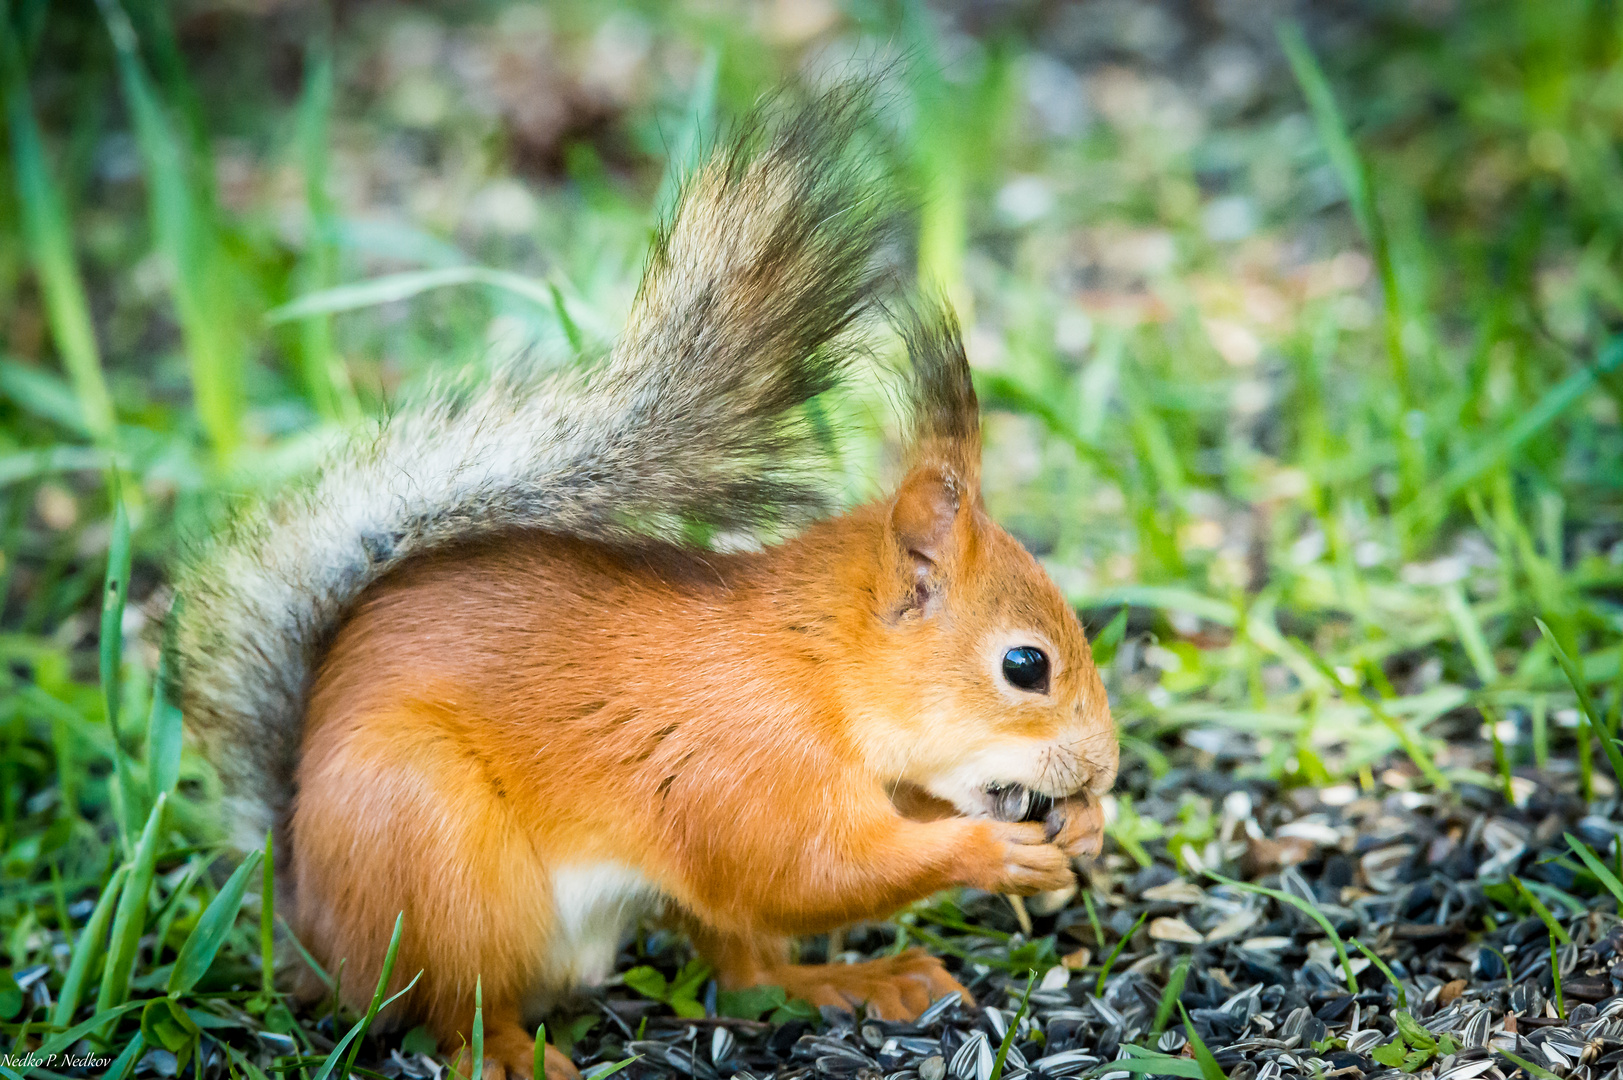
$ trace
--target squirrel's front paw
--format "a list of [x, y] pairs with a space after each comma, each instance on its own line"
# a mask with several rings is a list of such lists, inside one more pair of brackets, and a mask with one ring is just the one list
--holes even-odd
[[1046, 831], [1051, 837], [1050, 842], [1071, 857], [1098, 855], [1101, 849], [1104, 830], [1103, 808], [1098, 800], [1086, 794], [1069, 797], [1052, 808], [1045, 822]]
[[1041, 822], [1005, 822], [987, 821], [980, 823], [990, 847], [990, 865], [970, 883], [987, 891], [1027, 895], [1068, 887], [1074, 880], [1069, 854], [1047, 837], [1047, 826]]

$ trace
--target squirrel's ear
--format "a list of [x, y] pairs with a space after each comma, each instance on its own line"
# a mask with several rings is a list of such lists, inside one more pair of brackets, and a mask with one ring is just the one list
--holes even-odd
[[961, 478], [948, 468], [938, 464], [923, 464], [909, 471], [891, 501], [885, 528], [886, 551], [881, 561], [888, 580], [882, 585], [888, 615], [896, 618], [913, 613], [931, 615], [946, 583], [946, 572], [962, 542], [960, 523], [974, 497]]

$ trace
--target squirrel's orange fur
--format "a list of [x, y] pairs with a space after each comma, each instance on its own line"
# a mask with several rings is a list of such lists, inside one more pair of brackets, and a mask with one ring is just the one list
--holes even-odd
[[[786, 939], [880, 916], [950, 885], [1026, 894], [1068, 882], [1070, 856], [1096, 850], [1101, 822], [1095, 800], [1113, 781], [1117, 754], [1106, 699], [1077, 619], [1036, 562], [985, 514], [970, 477], [939, 460], [916, 465], [896, 496], [818, 524], [791, 542], [757, 553], [717, 555], [659, 546], [611, 548], [521, 531], [420, 559], [373, 587], [331, 646], [311, 697], [292, 824], [296, 932], [319, 957], [342, 958], [357, 1003], [379, 970], [397, 910], [407, 917], [396, 980], [424, 971], [407, 1004], [452, 1046], [471, 1022], [475, 976], [482, 980], [487, 1054], [522, 1076], [534, 1052], [519, 1019], [525, 999], [594, 974], [559, 967], [552, 881], [560, 866], [623, 866], [689, 931], [726, 986], [775, 983], [823, 1004], [866, 999], [880, 1012], [909, 1015], [955, 984], [938, 964], [917, 956], [879, 965], [789, 967]], [[956, 774], [972, 761], [1012, 756], [1029, 761], [1021, 775], [983, 774], [1070, 798], [1063, 832], [1045, 843], [1043, 825], [952, 816], [923, 822], [898, 813], [889, 792], [904, 783], [953, 799]], [[999, 685], [996, 663], [1011, 642], [1044, 644], [1054, 660], [1052, 693], [1041, 697]]]

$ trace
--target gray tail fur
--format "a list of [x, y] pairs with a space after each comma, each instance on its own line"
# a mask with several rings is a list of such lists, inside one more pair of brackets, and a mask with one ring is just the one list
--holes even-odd
[[896, 216], [872, 167], [851, 151], [868, 113], [863, 91], [842, 90], [785, 111], [776, 121], [758, 115], [692, 175], [655, 241], [626, 330], [605, 364], [589, 374], [536, 379], [509, 374], [472, 393], [441, 394], [346, 447], [298, 492], [238, 513], [182, 570], [170, 638], [177, 691], [188, 720], [224, 782], [235, 841], [247, 848], [283, 821], [290, 801], [307, 693], [321, 651], [356, 598], [385, 572], [417, 553], [490, 532], [523, 526], [607, 543], [679, 535], [691, 523], [722, 529], [791, 525], [826, 508], [812, 463], [817, 441], [796, 407], [836, 384], [858, 350], [850, 335], [887, 278], [875, 255]]

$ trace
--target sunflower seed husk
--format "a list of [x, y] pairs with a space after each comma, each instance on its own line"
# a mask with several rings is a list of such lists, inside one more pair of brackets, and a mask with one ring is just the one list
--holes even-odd
[[1166, 917], [1160, 917], [1151, 921], [1149, 928], [1150, 937], [1155, 940], [1191, 944], [1200, 944], [1205, 940], [1203, 935], [1191, 927], [1181, 919]]
[[959, 996], [955, 993], [949, 993], [936, 1000], [920, 1014], [914, 1023], [921, 1028], [928, 1028], [941, 1021], [946, 1015], [955, 1006], [961, 1003]]
[[988, 1039], [983, 1032], [977, 1031], [972, 1033], [954, 1055], [949, 1066], [950, 1073], [959, 1080], [989, 1080], [994, 1060]]
[[1351, 1053], [1366, 1054], [1371, 1050], [1390, 1039], [1377, 1029], [1366, 1029], [1352, 1034], [1346, 1037], [1347, 1048]]

